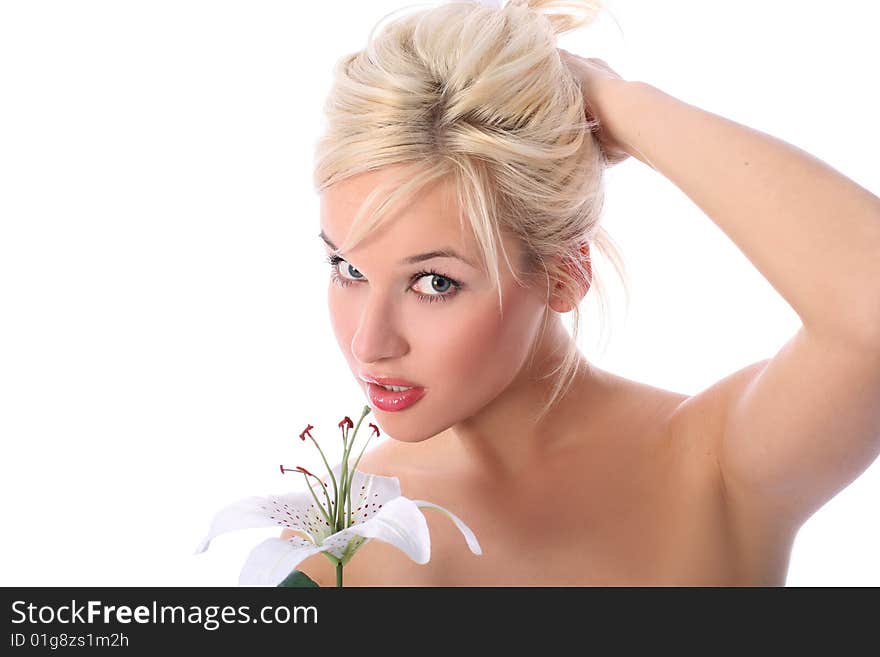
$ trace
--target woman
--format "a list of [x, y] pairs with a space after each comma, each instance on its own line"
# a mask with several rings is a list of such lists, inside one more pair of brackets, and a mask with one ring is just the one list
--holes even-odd
[[[329, 129], [319, 144], [315, 181], [321, 197], [321, 234], [332, 270], [328, 299], [335, 336], [385, 432], [392, 438], [365, 455], [358, 469], [400, 479], [403, 495], [430, 500], [458, 514], [478, 536], [484, 555], [473, 556], [449, 520], [428, 514], [433, 558], [417, 566], [393, 546], [371, 540], [346, 567], [346, 586], [783, 585], [794, 536], [805, 520], [873, 463], [880, 441], [880, 199], [821, 162], [789, 144], [683, 102], [646, 83], [624, 80], [600, 60], [581, 58], [555, 46], [555, 36], [593, 20], [596, 3], [529, 0], [497, 7], [458, 1], [397, 19], [371, 40], [366, 50], [341, 59], [326, 108]], [[603, 170], [632, 156], [655, 169], [682, 189], [742, 251], [797, 312], [804, 325], [774, 357], [743, 368], [696, 395], [683, 395], [625, 379], [590, 364], [577, 349], [578, 305], [591, 288], [603, 289], [593, 270], [592, 253], [603, 252], [617, 265], [614, 246], [600, 225]], [[319, 553], [297, 566], [322, 585], [334, 586], [335, 568]], [[396, 394], [368, 381], [383, 377], [415, 390]], [[561, 325], [561, 314], [576, 312], [573, 337]]]

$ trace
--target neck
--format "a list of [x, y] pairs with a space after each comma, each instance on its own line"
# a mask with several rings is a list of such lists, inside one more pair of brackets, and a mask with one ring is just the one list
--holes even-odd
[[430, 441], [441, 451], [443, 461], [481, 476], [505, 479], [517, 477], [528, 469], [537, 467], [570, 446], [576, 444], [582, 445], [589, 431], [590, 419], [599, 417], [598, 413], [607, 397], [607, 379], [580, 354], [578, 371], [569, 389], [556, 400], [554, 407], [538, 422], [534, 422], [549, 399], [557, 378], [546, 376], [560, 364], [571, 339], [558, 316], [554, 316], [539, 344], [531, 363], [526, 363], [513, 382], [499, 396], [473, 416], [449, 428]]

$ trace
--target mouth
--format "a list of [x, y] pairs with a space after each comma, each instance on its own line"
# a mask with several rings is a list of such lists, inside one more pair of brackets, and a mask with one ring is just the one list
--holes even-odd
[[426, 388], [413, 386], [402, 390], [395, 385], [395, 389], [389, 389], [382, 385], [372, 382], [367, 382], [369, 399], [375, 407], [382, 411], [389, 412], [394, 412], [401, 411], [411, 406], [416, 403], [426, 395]]
[[389, 392], [404, 392], [408, 390], [413, 390], [417, 389], [424, 390], [424, 387], [402, 378], [396, 377], [375, 376], [365, 375], [360, 375], [361, 380], [369, 384], [372, 384], [380, 388]]

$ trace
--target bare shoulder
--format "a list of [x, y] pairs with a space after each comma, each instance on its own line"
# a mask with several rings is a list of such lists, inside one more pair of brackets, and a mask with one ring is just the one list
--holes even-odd
[[686, 397], [675, 409], [670, 418], [670, 435], [674, 437], [672, 443], [692, 470], [710, 479], [719, 492], [726, 523], [731, 539], [735, 541], [744, 563], [756, 566], [766, 560], [768, 555], [778, 555], [781, 560], [793, 542], [798, 528], [780, 523], [770, 508], [764, 509], [759, 506], [746, 507], [738, 503], [727, 493], [719, 455], [731, 399], [740, 394], [761, 372], [767, 360], [748, 365], [719, 380], [696, 394]]
[[681, 412], [690, 398], [686, 394], [658, 387], [642, 382], [625, 378], [618, 375], [603, 371], [602, 375], [610, 384], [611, 395], [606, 405], [608, 409], [607, 417], [603, 421], [611, 432], [638, 437], [645, 448], [650, 452], [671, 446], [675, 449], [682, 449], [677, 443], [682, 440], [678, 432], [682, 423]]
[[723, 477], [719, 461], [719, 447], [726, 420], [726, 410], [732, 397], [740, 393], [760, 372], [767, 361], [762, 361], [743, 368], [719, 380], [698, 393], [691, 395], [684, 395], [674, 408], [669, 419], [669, 434], [672, 438], [672, 444], [697, 466], [713, 472], [723, 490]]
[[386, 438], [371, 449], [365, 452], [361, 458], [357, 466], [357, 470], [367, 473], [383, 476], [399, 476], [396, 470], [395, 455], [395, 441], [390, 438]]
[[[308, 557], [301, 562], [296, 569], [304, 573], [322, 587], [336, 587], [336, 566], [322, 553], [317, 553]], [[363, 454], [357, 467], [359, 471], [385, 476], [392, 476], [391, 450], [387, 441], [377, 445]], [[283, 529], [280, 538], [285, 539], [295, 536], [299, 536], [298, 532], [288, 529]]]

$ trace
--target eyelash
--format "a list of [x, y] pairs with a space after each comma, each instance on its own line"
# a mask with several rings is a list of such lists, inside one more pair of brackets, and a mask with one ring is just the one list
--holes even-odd
[[[427, 295], [419, 293], [415, 293], [419, 301], [427, 303], [442, 302], [446, 302], [458, 294], [463, 285], [450, 277], [432, 270], [427, 271], [423, 270], [413, 275], [412, 279], [412, 283], [414, 283], [424, 276], [437, 276], [450, 282], [455, 291], [434, 295]], [[330, 255], [325, 259], [331, 266], [331, 278], [334, 283], [343, 287], [347, 287], [355, 281], [343, 278], [339, 274], [336, 265], [341, 262], [347, 262], [341, 257], [334, 255]]]

